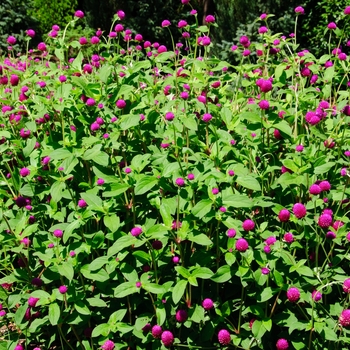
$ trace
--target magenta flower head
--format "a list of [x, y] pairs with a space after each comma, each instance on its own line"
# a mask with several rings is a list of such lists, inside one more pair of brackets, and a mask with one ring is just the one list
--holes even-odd
[[30, 170], [27, 168], [21, 168], [19, 172], [21, 177], [25, 177], [29, 175], [30, 174]]
[[175, 115], [171, 112], [167, 112], [165, 115], [165, 119], [169, 121], [172, 121], [175, 117]]
[[78, 202], [78, 206], [81, 208], [85, 208], [87, 205], [86, 201], [84, 199], [80, 199]]
[[294, 303], [298, 301], [300, 298], [300, 293], [299, 289], [295, 287], [292, 287], [287, 290], [287, 297], [289, 301]]
[[152, 331], [151, 331], [154, 338], [159, 339], [161, 338], [161, 334], [163, 333], [163, 330], [161, 326], [157, 325], [156, 325], [152, 327]]
[[116, 104], [117, 108], [122, 109], [126, 107], [126, 102], [123, 100], [121, 99], [117, 101]]
[[321, 214], [318, 220], [318, 225], [323, 228], [327, 228], [332, 225], [332, 220], [333, 222], [332, 216], [326, 213], [322, 213], [324, 214]]
[[265, 92], [266, 93], [272, 90], [272, 83], [268, 78], [267, 80], [263, 79], [258, 79], [256, 83], [257, 86], [259, 86], [261, 92]]
[[209, 113], [205, 113], [202, 118], [202, 121], [206, 122], [206, 123], [210, 121], [212, 119], [212, 115]]
[[267, 32], [268, 30], [269, 29], [265, 26], [263, 26], [259, 28], [258, 31], [259, 34], [263, 34]]
[[346, 309], [345, 311], [344, 309], [339, 317], [339, 322], [341, 326], [345, 327], [349, 327], [350, 325], [350, 309]]
[[167, 27], [171, 25], [171, 22], [168, 20], [163, 20], [161, 25], [163, 26], [161, 27]]
[[63, 285], [58, 288], [58, 289], [61, 294], [65, 294], [68, 290], [67, 286]]
[[161, 334], [161, 340], [164, 346], [167, 347], [171, 347], [173, 344], [174, 340], [174, 336], [172, 332], [167, 330]]
[[345, 280], [343, 284], [343, 289], [345, 293], [350, 294], [350, 278], [349, 278]]
[[39, 43], [37, 47], [39, 51], [46, 51], [47, 49], [46, 44], [44, 42], [40, 42], [42, 43]]
[[215, 195], [217, 195], [219, 193], [219, 189], [217, 188], [213, 188], [212, 190], [212, 194]]
[[297, 145], [295, 149], [296, 149], [297, 152], [302, 152], [304, 150], [304, 146], [300, 144], [301, 145]]
[[203, 300], [202, 305], [205, 310], [209, 310], [213, 308], [214, 306], [214, 304], [212, 300], [213, 299], [207, 298]]
[[334, 22], [330, 22], [327, 26], [328, 29], [333, 30], [337, 28], [336, 24]]
[[132, 228], [130, 232], [132, 236], [136, 237], [140, 235], [143, 232], [141, 227], [137, 226], [133, 228]]
[[306, 208], [303, 204], [299, 203], [295, 203], [293, 207], [293, 212], [295, 216], [299, 219], [300, 219], [306, 216]]
[[290, 218], [290, 212], [286, 209], [285, 208], [281, 210], [280, 211], [278, 215], [279, 220], [282, 222], [288, 222]]
[[181, 177], [180, 177], [176, 179], [175, 182], [177, 186], [182, 187], [185, 185], [185, 182], [183, 178]]
[[318, 292], [320, 291], [314, 290], [312, 293], [312, 299], [316, 302], [320, 301], [322, 298], [322, 293]]
[[276, 344], [276, 349], [279, 350], [287, 350], [289, 348], [289, 344], [287, 340], [283, 338], [282, 338], [278, 340]]
[[234, 238], [236, 235], [236, 230], [232, 228], [231, 228], [227, 230], [226, 235], [230, 238]]
[[319, 188], [320, 186], [321, 191], [329, 191], [331, 189], [331, 185], [327, 180], [323, 180], [325, 181], [321, 181], [319, 184]]
[[16, 38], [13, 36], [9, 36], [7, 39], [7, 43], [10, 45], [15, 45], [16, 41]]
[[102, 178], [98, 178], [96, 183], [97, 183], [98, 186], [102, 186], [105, 182], [106, 181]]
[[205, 19], [205, 22], [208, 23], [214, 23], [215, 21], [215, 17], [212, 15], [207, 15]]
[[75, 17], [79, 18], [83, 18], [84, 16], [84, 15], [83, 11], [79, 10], [77, 10], [74, 15]]
[[249, 219], [245, 220], [242, 224], [243, 229], [246, 231], [250, 231], [254, 230], [255, 226], [255, 225], [254, 221], [253, 221]]
[[350, 6], [347, 6], [344, 10], [344, 14], [349, 15], [350, 15]]
[[243, 238], [239, 238], [236, 242], [235, 246], [237, 250], [241, 252], [245, 252], [249, 247], [248, 241]]
[[230, 332], [225, 329], [221, 329], [218, 333], [218, 340], [221, 345], [226, 345], [230, 344], [231, 340]]
[[184, 20], [180, 20], [178, 23], [178, 28], [182, 28], [188, 25], [188, 23]]
[[39, 300], [39, 298], [29, 297], [28, 301], [28, 305], [31, 307], [35, 307], [37, 303]]
[[263, 110], [265, 110], [269, 109], [270, 106], [268, 101], [266, 100], [262, 100], [258, 103], [259, 107]]
[[56, 231], [55, 229], [53, 233], [55, 237], [60, 238], [63, 236], [63, 231], [58, 229]]
[[188, 316], [188, 314], [186, 310], [178, 310], [176, 313], [175, 317], [178, 322], [183, 323], [187, 320]]
[[15, 346], [14, 350], [24, 350], [24, 347], [20, 344], [19, 344]]
[[101, 349], [106, 350], [113, 350], [115, 347], [115, 345], [113, 341], [109, 340], [107, 340], [101, 347]]
[[35, 31], [31, 29], [28, 29], [26, 32], [27, 35], [32, 38], [35, 36]]
[[296, 7], [294, 11], [295, 11], [296, 14], [304, 14], [304, 8], [300, 6]]
[[310, 194], [315, 195], [317, 195], [321, 193], [321, 189], [319, 185], [315, 184], [314, 184], [310, 186], [309, 190]]
[[124, 11], [120, 10], [119, 11], [118, 9], [117, 14], [120, 20], [123, 20], [125, 18], [125, 14]]

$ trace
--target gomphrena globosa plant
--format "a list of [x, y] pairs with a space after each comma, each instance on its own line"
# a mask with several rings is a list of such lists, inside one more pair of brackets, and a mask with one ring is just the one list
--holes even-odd
[[[295, 33], [270, 33], [268, 14], [260, 15], [259, 41], [252, 44], [246, 35], [232, 49], [242, 60], [238, 67], [211, 56], [210, 31], [216, 24], [214, 16], [207, 16], [205, 25], [198, 25], [197, 14], [190, 1], [182, 0], [183, 9], [192, 15], [176, 23], [167, 18], [160, 24], [165, 32], [171, 26], [177, 26], [179, 35], [172, 37], [173, 47], [151, 42], [123, 26], [124, 11], [119, 11], [109, 33], [98, 31], [91, 37], [68, 41], [67, 34], [75, 24], [84, 21], [84, 12], [78, 11], [64, 30], [55, 24], [46, 41], [36, 47], [18, 55], [11, 47], [16, 41], [16, 37], [8, 37], [9, 50], [0, 67], [1, 114], [0, 143], [1, 248], [0, 313], [3, 335], [0, 341], [0, 349], [158, 349], [173, 348], [210, 349], [343, 349], [349, 347], [350, 307], [349, 229], [350, 89], [347, 31], [350, 19], [350, 6], [341, 13], [344, 29], [331, 22], [324, 32], [329, 38], [329, 54], [319, 57], [297, 45], [297, 19], [305, 13], [302, 7], [296, 7]], [[27, 30], [28, 39], [36, 34]]]

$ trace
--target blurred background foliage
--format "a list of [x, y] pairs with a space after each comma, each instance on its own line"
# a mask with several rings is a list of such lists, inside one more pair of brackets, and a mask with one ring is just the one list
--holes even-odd
[[[213, 14], [216, 18], [218, 26], [211, 31], [211, 38], [215, 45], [212, 52], [220, 58], [234, 62], [234, 56], [230, 50], [231, 45], [237, 44], [241, 35], [247, 35], [252, 41], [258, 39], [257, 28], [264, 23], [255, 20], [263, 13], [276, 15], [268, 20], [268, 25], [272, 32], [287, 36], [294, 31], [295, 14], [293, 9], [297, 6], [303, 6], [305, 10], [305, 15], [299, 17], [297, 35], [301, 50], [306, 48], [316, 55], [325, 54], [330, 34], [326, 32], [327, 24], [332, 21], [336, 22], [339, 27], [345, 23], [340, 23], [343, 11], [347, 4], [347, 0], [305, 0], [301, 2], [297, 0], [190, 0], [190, 5], [183, 5], [180, 0], [57, 0], [53, 1], [41, 0], [0, 0], [0, 49], [7, 49], [6, 38], [10, 35], [14, 35], [18, 41], [16, 49], [24, 48], [25, 30], [31, 28], [37, 32], [36, 41], [41, 41], [51, 29], [53, 24], [59, 25], [62, 29], [71, 18], [77, 8], [81, 10], [86, 14], [83, 26], [91, 29], [95, 30], [99, 28], [108, 34], [114, 14], [121, 9], [127, 14], [123, 23], [124, 27], [132, 29], [136, 33], [142, 33], [143, 39], [171, 46], [171, 41], [168, 31], [160, 27], [162, 20], [169, 19], [173, 24], [170, 28], [176, 41], [181, 36], [176, 24], [180, 19], [184, 19], [193, 24], [195, 19], [189, 13], [192, 8], [198, 10], [198, 20], [201, 24], [207, 14]], [[334, 41], [334, 47], [339, 43]]]

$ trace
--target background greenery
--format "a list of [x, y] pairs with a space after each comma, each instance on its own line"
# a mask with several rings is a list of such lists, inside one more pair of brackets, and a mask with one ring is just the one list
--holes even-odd
[[[305, 14], [299, 18], [298, 40], [301, 49], [307, 48], [317, 55], [325, 54], [329, 35], [326, 31], [327, 24], [332, 21], [340, 22], [333, 14], [338, 13], [347, 5], [347, 0], [324, 0], [318, 1], [308, 0], [304, 1], [294, 0], [191, 0], [189, 5], [183, 5], [180, 0], [106, 0], [102, 1], [88, 0], [58, 0], [50, 3], [45, 0], [3, 0], [0, 5], [0, 50], [7, 47], [6, 39], [9, 34], [15, 35], [20, 46], [25, 47], [25, 30], [29, 28], [35, 29], [37, 33], [36, 41], [39, 42], [51, 29], [51, 24], [55, 23], [61, 26], [68, 22], [76, 9], [82, 9], [86, 15], [85, 25], [95, 30], [99, 28], [108, 33], [113, 17], [117, 10], [122, 9], [126, 13], [126, 17], [123, 21], [125, 28], [130, 28], [136, 33], [141, 33], [145, 40], [156, 41], [167, 45], [171, 45], [169, 33], [161, 28], [161, 20], [168, 19], [174, 24], [170, 27], [176, 40], [180, 34], [175, 26], [178, 21], [190, 17], [189, 12], [193, 8], [198, 10], [198, 22], [202, 22], [207, 14], [215, 15], [218, 25], [211, 33], [211, 39], [216, 43], [214, 53], [222, 59], [234, 61], [234, 57], [229, 48], [238, 42], [241, 35], [248, 35], [253, 42], [257, 36], [257, 28], [263, 23], [255, 20], [262, 13], [273, 14], [277, 16], [269, 20], [270, 29], [275, 33], [280, 33], [287, 36], [294, 31], [293, 22], [295, 15], [294, 10], [295, 6], [304, 6]], [[183, 15], [188, 8], [187, 15]], [[338, 44], [334, 42], [334, 47]]]

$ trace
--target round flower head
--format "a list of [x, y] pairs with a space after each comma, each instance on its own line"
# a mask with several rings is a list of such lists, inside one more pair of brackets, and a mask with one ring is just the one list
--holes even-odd
[[212, 119], [212, 115], [208, 113], [207, 113], [203, 115], [202, 120], [202, 121], [207, 122], [208, 122]]
[[329, 191], [331, 189], [331, 185], [328, 181], [324, 180], [325, 181], [321, 181], [319, 184], [320, 189], [323, 191]]
[[327, 26], [327, 28], [333, 30], [337, 28], [336, 24], [334, 22], [330, 22]]
[[14, 350], [24, 350], [24, 347], [21, 345], [19, 344], [15, 346]]
[[243, 238], [239, 238], [236, 242], [235, 246], [237, 250], [241, 252], [245, 252], [249, 247], [248, 241]]
[[21, 168], [19, 172], [21, 177], [26, 177], [26, 176], [30, 175], [30, 170], [27, 168]]
[[297, 145], [296, 148], [297, 153], [298, 152], [302, 152], [304, 149], [303, 145]]
[[185, 185], [185, 181], [184, 179], [180, 177], [181, 178], [177, 178], [175, 181], [176, 185], [180, 187], [183, 187]]
[[84, 16], [84, 15], [83, 11], [79, 10], [77, 10], [74, 15], [75, 17], [79, 18], [83, 18]]
[[344, 14], [349, 15], [350, 13], [350, 6], [347, 6], [344, 10]]
[[123, 100], [121, 99], [117, 101], [116, 104], [117, 108], [122, 109], [126, 107], [126, 102]]
[[315, 195], [316, 195], [320, 194], [322, 190], [321, 189], [319, 185], [315, 184], [314, 184], [310, 186], [309, 190], [310, 194]]
[[268, 101], [266, 100], [262, 100], [258, 103], [259, 107], [263, 110], [265, 110], [269, 109], [270, 106]]
[[230, 229], [228, 229], [226, 234], [228, 234], [226, 235], [230, 238], [234, 238], [236, 235], [236, 231], [232, 228]]
[[345, 327], [349, 327], [350, 325], [350, 309], [346, 309], [345, 311], [344, 309], [339, 317], [339, 322], [341, 326]]
[[287, 340], [283, 338], [282, 338], [278, 340], [276, 344], [276, 349], [279, 350], [287, 350], [289, 348], [289, 344]]
[[130, 232], [132, 236], [137, 237], [135, 236], [139, 236], [142, 232], [142, 228], [138, 226], [133, 228], [132, 228]]
[[120, 20], [123, 20], [125, 18], [125, 14], [124, 11], [120, 10], [119, 11], [118, 9], [117, 14]]
[[215, 195], [217, 195], [219, 193], [219, 189], [217, 188], [213, 188], [212, 190], [212, 194]]
[[165, 347], [171, 347], [173, 344], [174, 340], [174, 336], [172, 332], [167, 330], [161, 334], [161, 340]]
[[223, 329], [218, 332], [218, 340], [221, 345], [226, 345], [230, 344], [231, 340], [231, 337], [229, 331], [225, 330], [227, 329]]
[[312, 293], [312, 299], [316, 302], [320, 301], [322, 299], [322, 295], [319, 291], [315, 290]]
[[267, 267], [263, 267], [262, 269], [261, 267], [261, 273], [265, 275], [267, 275], [271, 272], [270, 271]]
[[60, 238], [63, 236], [63, 231], [58, 229], [56, 231], [55, 229], [53, 233], [55, 237]]
[[154, 338], [159, 339], [161, 338], [161, 335], [163, 331], [161, 326], [157, 325], [156, 325], [152, 327], [152, 334]]
[[163, 245], [161, 241], [157, 240], [155, 240], [152, 244], [153, 249], [158, 250], [162, 249]]
[[167, 112], [165, 115], [165, 119], [169, 121], [172, 121], [175, 117], [175, 115], [171, 112]]
[[295, 203], [293, 207], [293, 212], [295, 216], [299, 219], [300, 219], [306, 216], [306, 208], [303, 204], [299, 203]]
[[255, 226], [255, 225], [254, 221], [253, 221], [249, 219], [245, 220], [242, 224], [243, 229], [246, 231], [250, 231], [254, 230]]
[[281, 222], [288, 222], [290, 218], [290, 213], [287, 209], [283, 209], [279, 211], [278, 217]]
[[78, 206], [81, 208], [85, 208], [87, 205], [86, 201], [84, 199], [80, 199], [78, 202]]
[[295, 287], [292, 287], [287, 290], [287, 297], [289, 301], [294, 303], [298, 301], [300, 298], [300, 293], [299, 289]]
[[175, 317], [178, 322], [182, 323], [186, 321], [188, 317], [188, 314], [186, 310], [178, 310]]
[[163, 26], [161, 27], [167, 27], [171, 25], [170, 21], [168, 20], [163, 20], [161, 25]]
[[9, 36], [7, 39], [7, 43], [10, 45], [15, 45], [16, 41], [16, 38], [12, 36]]
[[343, 284], [343, 288], [344, 292], [350, 294], [350, 278], [349, 278], [345, 280]]
[[63, 285], [58, 288], [58, 289], [61, 294], [65, 294], [68, 290], [67, 286]]
[[39, 300], [39, 298], [29, 297], [28, 301], [28, 305], [31, 307], [35, 307], [37, 303]]
[[272, 236], [269, 237], [265, 240], [265, 244], [269, 245], [273, 245], [276, 241], [276, 237]]
[[98, 186], [102, 186], [105, 182], [106, 181], [102, 178], [98, 178], [97, 180], [97, 184]]
[[109, 340], [107, 340], [101, 347], [101, 349], [106, 350], [113, 350], [115, 347], [115, 345], [113, 341]]
[[296, 12], [294, 13], [300, 14], [304, 14], [304, 8], [300, 6], [299, 6], [297, 7], [296, 7], [294, 11]]
[[213, 299], [207, 298], [203, 300], [202, 305], [205, 310], [209, 310], [213, 308], [214, 306], [214, 304], [212, 300]]
[[327, 228], [332, 225], [332, 220], [333, 222], [332, 216], [326, 213], [322, 213], [324, 214], [321, 214], [318, 220], [318, 225], [323, 228]]

